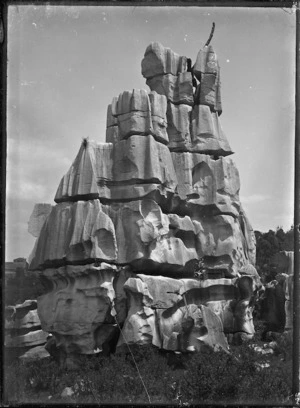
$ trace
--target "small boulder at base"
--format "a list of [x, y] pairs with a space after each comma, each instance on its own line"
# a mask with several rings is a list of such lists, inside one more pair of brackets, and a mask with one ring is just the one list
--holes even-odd
[[61, 396], [63, 398], [67, 398], [72, 397], [75, 393], [71, 387], [67, 387], [62, 391]]

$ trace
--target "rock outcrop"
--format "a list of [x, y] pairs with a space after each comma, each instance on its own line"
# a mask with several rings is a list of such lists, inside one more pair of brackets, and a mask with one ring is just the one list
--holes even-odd
[[267, 284], [265, 292], [263, 296], [261, 307], [261, 317], [265, 324], [265, 334], [269, 331], [276, 332], [282, 332], [285, 330], [291, 330], [293, 327], [293, 290], [294, 268], [294, 251], [281, 251], [275, 254], [272, 259], [272, 264], [276, 269], [277, 274], [275, 279]]
[[44, 223], [51, 211], [53, 206], [51, 204], [43, 203], [37, 203], [39, 204], [35, 204], [34, 208], [29, 220], [28, 225], [28, 232], [37, 238], [39, 235], [41, 230]]
[[275, 280], [270, 282], [265, 285], [265, 291], [261, 303], [261, 318], [265, 323], [265, 328], [264, 333], [267, 333], [268, 331], [279, 332], [284, 332], [286, 318], [285, 313], [285, 303], [286, 301], [285, 296], [285, 291], [286, 281], [289, 275], [277, 275]]
[[5, 349], [11, 358], [15, 357], [19, 357], [24, 359], [29, 358], [42, 358], [49, 355], [44, 347], [47, 339], [48, 333], [42, 330], [40, 320], [37, 311], [37, 300], [26, 300], [24, 303], [13, 306], [7, 306], [5, 309]]
[[239, 174], [231, 157], [232, 151], [221, 127], [220, 71], [216, 56], [211, 46], [205, 48], [198, 55], [193, 69], [189, 59], [179, 55], [157, 43], [151, 43], [146, 50], [142, 65], [142, 73], [152, 91], [138, 90], [126, 91], [113, 99], [107, 110], [106, 143], [100, 143], [84, 140], [72, 166], [60, 182], [55, 198], [56, 203], [42, 227], [30, 265], [31, 270], [37, 270], [48, 286], [47, 292], [37, 300], [43, 329], [53, 334], [57, 346], [67, 354], [78, 353], [90, 354], [105, 348], [108, 343], [115, 342], [120, 349], [125, 343], [150, 344], [170, 350], [201, 350], [203, 345], [228, 350], [226, 334], [252, 336], [254, 332], [252, 317], [252, 301], [261, 284], [255, 269], [255, 239], [253, 231], [239, 200]]
[[30, 264], [32, 260], [35, 255], [36, 247], [39, 235], [40, 235], [41, 230], [53, 207], [51, 204], [43, 203], [36, 203], [33, 210], [28, 223], [28, 232], [33, 236], [36, 238], [33, 250], [32, 249], [31, 253], [28, 258], [28, 263]]
[[[169, 139], [168, 147], [171, 151], [204, 153], [209, 155], [224, 156], [230, 155], [232, 152], [219, 120], [219, 116], [222, 112], [220, 92], [220, 71], [216, 55], [211, 46], [207, 47], [199, 52], [193, 69], [189, 69], [188, 59], [175, 53], [171, 50], [158, 43], [151, 43], [146, 50], [142, 65], [142, 72], [151, 91], [165, 96], [167, 100], [167, 128]], [[200, 81], [197, 86], [195, 93], [193, 87], [193, 77]]]

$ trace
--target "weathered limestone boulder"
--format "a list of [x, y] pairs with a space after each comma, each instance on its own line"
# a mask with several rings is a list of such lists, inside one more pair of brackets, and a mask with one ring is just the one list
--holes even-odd
[[293, 279], [293, 275], [289, 275], [286, 279], [284, 287], [285, 291], [285, 330], [291, 330], [293, 327]]
[[9, 355], [13, 355], [16, 357], [28, 356], [26, 353], [31, 349], [31, 355], [36, 355], [34, 350], [37, 346], [44, 347], [48, 334], [47, 332], [41, 329], [41, 323], [37, 311], [37, 300], [26, 300], [24, 303], [13, 306], [7, 306], [5, 309], [5, 349], [8, 351]]
[[50, 355], [46, 349], [44, 345], [41, 346], [36, 346], [30, 349], [20, 356], [20, 360], [25, 361], [30, 361], [28, 360], [34, 361], [44, 359], [50, 357]]
[[188, 105], [183, 104], [177, 105], [168, 102], [168, 108], [167, 112], [168, 124], [169, 147], [171, 151], [187, 151], [203, 153], [213, 155], [218, 157], [232, 154], [232, 151], [220, 123], [218, 113], [212, 112], [208, 106], [203, 104], [199, 105], [195, 105], [193, 109]]
[[142, 68], [142, 75], [146, 78], [151, 78], [158, 75], [171, 74], [175, 76], [176, 75], [187, 71], [187, 58], [184, 56], [180, 56], [174, 52], [169, 48], [163, 47], [160, 43], [156, 42], [152, 42], [147, 48], [145, 52], [144, 57], [141, 64]]
[[[113, 145], [109, 143], [103, 144], [92, 143], [84, 140], [76, 157], [70, 169], [62, 179], [58, 187], [55, 198], [55, 202], [58, 203], [65, 201], [76, 201], [82, 199], [93, 199], [99, 197], [98, 187], [97, 184], [98, 180], [103, 181], [112, 179], [111, 156]], [[96, 162], [98, 163], [96, 167]]]
[[28, 232], [36, 238], [34, 246], [28, 258], [28, 264], [30, 264], [35, 254], [37, 243], [37, 238], [38, 238], [42, 228], [53, 207], [51, 204], [41, 203], [36, 203], [33, 210], [28, 223]]
[[147, 79], [146, 82], [152, 91], [156, 91], [158, 94], [165, 95], [168, 101], [175, 104], [185, 104], [193, 106], [194, 100], [193, 93], [192, 74], [188, 70], [187, 58], [183, 56], [180, 56], [168, 48], [164, 48], [160, 43], [151, 43], [145, 51], [144, 59], [142, 61], [142, 75]]
[[167, 103], [166, 97], [155, 92], [148, 93], [144, 90], [133, 89], [133, 92], [126, 91], [119, 95], [118, 99], [114, 98], [112, 102], [108, 107], [107, 114], [107, 121], [106, 142], [110, 142], [115, 143], [120, 140], [126, 139], [130, 136], [135, 135], [153, 135], [155, 139], [163, 143], [168, 143], [168, 137], [166, 129], [167, 125], [166, 113]]
[[225, 156], [231, 154], [232, 152], [226, 137], [221, 127], [219, 119], [218, 113], [214, 112], [211, 112], [209, 106], [202, 104], [195, 106], [192, 112], [191, 122], [192, 124], [192, 133], [193, 151], [197, 150], [204, 153], [211, 154], [219, 156], [221, 155]]
[[28, 232], [32, 235], [37, 238], [39, 235], [43, 225], [46, 219], [50, 213], [52, 209], [53, 206], [51, 204], [41, 203], [37, 203], [39, 204], [35, 204], [34, 208], [29, 220], [28, 225]]
[[282, 251], [277, 255], [275, 259], [278, 263], [280, 273], [283, 270], [287, 275], [283, 286], [285, 294], [285, 330], [291, 330], [293, 327], [293, 290], [294, 268], [294, 251]]
[[172, 157], [178, 182], [177, 193], [179, 198], [187, 203], [187, 207], [199, 206], [212, 206], [216, 207], [217, 213], [227, 213], [237, 217], [240, 211], [239, 193], [240, 185], [239, 174], [232, 159], [222, 157], [218, 160], [214, 160], [208, 155], [193, 153], [178, 153], [172, 152]]
[[112, 168], [113, 176], [113, 182], [125, 182], [140, 181], [148, 183], [151, 182], [155, 182], [159, 184], [165, 184], [172, 188], [176, 182], [170, 153], [167, 147], [163, 144], [156, 142], [154, 138], [150, 135], [146, 137], [142, 137], [134, 135], [126, 140], [123, 140], [116, 144], [113, 151], [113, 164]]
[[189, 216], [180, 216], [176, 214], [164, 214], [161, 208], [154, 200], [144, 199], [123, 203], [116, 203], [112, 206], [101, 204], [100, 200], [95, 200], [59, 203], [52, 211], [42, 229], [34, 258], [32, 259], [31, 268], [41, 269], [54, 265], [59, 266], [71, 263], [77, 263], [92, 262], [96, 259], [100, 261], [113, 262], [120, 264], [131, 264], [134, 270], [144, 270], [176, 274], [185, 272], [188, 262], [205, 257], [214, 259], [214, 265], [208, 269], [222, 269], [225, 277], [236, 277], [240, 268], [249, 261], [246, 250], [245, 239], [238, 218], [228, 215], [201, 216], [195, 212]]
[[53, 269], [47, 269], [43, 271], [43, 276], [50, 279], [55, 282], [50, 291], [46, 293], [39, 298], [39, 313], [43, 329], [55, 335], [57, 346], [62, 342], [64, 350], [68, 353], [77, 352], [88, 354], [93, 353], [95, 346], [94, 332], [100, 325], [114, 323], [114, 319], [110, 314], [112, 306], [112, 300], [114, 296], [113, 279], [117, 269], [111, 265], [100, 264], [102, 265], [67, 266]]
[[285, 301], [286, 303], [285, 295], [285, 282], [288, 276], [278, 275], [276, 279], [266, 284], [261, 306], [261, 317], [265, 322], [265, 332], [271, 331], [278, 332], [283, 332], [285, 325]]
[[192, 106], [194, 100], [193, 95], [192, 76], [190, 72], [184, 72], [180, 73], [176, 76], [169, 74], [154, 77], [147, 79], [146, 83], [152, 91], [155, 91], [160, 94], [166, 96], [168, 101], [175, 104], [186, 104]]
[[227, 350], [228, 346], [224, 333], [245, 334], [252, 338], [254, 331], [252, 309], [249, 305], [251, 298], [261, 285], [253, 284], [253, 280], [248, 276], [232, 279], [209, 279], [205, 280], [185, 279], [174, 279], [160, 276], [137, 275], [126, 281], [124, 288], [129, 297], [130, 308], [123, 329], [124, 336], [120, 337], [118, 346], [124, 344], [124, 337], [129, 344], [142, 344], [149, 343], [161, 348], [172, 350], [195, 350], [200, 351], [203, 344]]
[[193, 72], [197, 79], [201, 82], [202, 76], [204, 74], [212, 74], [217, 75], [219, 71], [219, 65], [217, 59], [217, 57], [213, 49], [212, 45], [208, 45], [210, 46], [206, 46], [198, 52], [197, 57], [195, 63], [193, 67]]
[[113, 201], [136, 200], [150, 193], [158, 192], [164, 196], [169, 192], [174, 192], [176, 185], [176, 176], [170, 152], [165, 145], [156, 141], [152, 135], [145, 136], [133, 135], [125, 140], [121, 140], [115, 144], [110, 143], [98, 144], [87, 141], [83, 143], [75, 160], [69, 171], [62, 179], [55, 197], [57, 203], [67, 201], [88, 200], [99, 198], [102, 202]]
[[195, 76], [200, 82], [199, 86], [197, 87], [195, 99], [195, 103], [209, 106], [212, 111], [217, 111], [220, 115], [222, 112], [221, 100], [220, 87], [220, 69], [216, 54], [213, 49], [211, 45], [203, 47], [205, 48], [199, 51], [196, 61], [193, 67], [193, 72]]
[[[210, 45], [199, 52], [193, 68], [189, 68], [186, 57], [181, 57], [158, 43], [152, 43], [147, 49], [142, 64], [142, 74], [147, 80], [147, 84], [151, 90], [166, 96], [168, 103], [167, 117], [168, 121], [168, 127], [169, 149], [175, 151], [192, 151], [219, 156], [233, 154], [219, 121], [218, 116], [222, 113], [220, 87], [220, 70], [216, 55]], [[200, 82], [194, 95], [193, 86], [193, 74]]]
[[218, 112], [218, 115], [222, 113], [220, 98], [220, 82], [219, 75], [209, 74], [203, 74], [202, 79], [200, 84], [197, 88], [195, 96], [195, 103], [198, 105], [206, 105], [214, 112]]
[[178, 149], [183, 150], [186, 146], [190, 146], [191, 144], [190, 119], [192, 108], [190, 105], [184, 104], [175, 105], [175, 104], [168, 102], [167, 107], [167, 121], [168, 125], [167, 130], [169, 138], [169, 148], [172, 150]]
[[22, 347], [20, 348], [30, 347], [38, 345], [45, 344], [48, 334], [46, 333], [42, 330], [36, 330], [33, 332], [29, 332], [23, 335], [20, 335], [16, 337], [9, 335], [8, 334], [5, 340], [5, 346], [8, 347]]
[[[119, 269], [114, 265], [104, 263], [85, 265], [70, 265], [63, 267], [45, 269], [39, 273], [52, 284], [47, 292], [39, 298], [39, 313], [42, 329], [52, 333], [54, 338], [50, 340], [55, 342], [55, 347], [63, 349], [63, 354], [93, 354], [102, 349], [112, 336], [119, 336], [119, 330], [117, 323], [122, 325], [126, 319], [128, 299], [124, 290], [124, 283], [134, 274], [125, 268]], [[51, 347], [48, 344], [49, 352]]]
[[6, 320], [5, 328], [8, 329], [29, 329], [40, 326], [40, 321], [39, 317], [37, 313], [37, 304], [35, 309], [27, 311], [27, 308], [21, 309], [22, 310], [21, 314], [19, 308], [17, 308], [18, 304], [17, 306], [8, 306], [6, 309], [6, 314], [8, 315], [11, 310], [12, 314], [12, 315], [8, 317], [8, 320]]
[[193, 67], [189, 58], [179, 55], [157, 43], [151, 43], [145, 53], [142, 63], [142, 71], [151, 92], [136, 89], [125, 91], [113, 99], [107, 110], [106, 143], [97, 143], [84, 139], [73, 164], [61, 180], [55, 198], [56, 203], [42, 226], [30, 266], [42, 277], [48, 290], [37, 300], [42, 329], [54, 335], [49, 346], [58, 355], [90, 354], [124, 346], [125, 341], [131, 344], [150, 344], [170, 350], [200, 351], [207, 346], [228, 351], [226, 336], [253, 336], [252, 304], [262, 285], [255, 269], [255, 235], [241, 205], [239, 197], [240, 181], [236, 166], [229, 156], [232, 152], [219, 120], [221, 112], [219, 65], [212, 47], [207, 47], [199, 54]]
[[[31, 263], [31, 268], [36, 269], [50, 265], [57, 264], [59, 261], [64, 262], [89, 259], [97, 252], [98, 248], [97, 243], [99, 239], [106, 243], [107, 250], [104, 248], [99, 249], [102, 256], [103, 251], [109, 259], [113, 260], [116, 254], [111, 252], [114, 248], [114, 239], [112, 222], [101, 209], [103, 207], [98, 200], [88, 201], [79, 201], [75, 203], [67, 202], [58, 204], [52, 211], [42, 229], [37, 246], [36, 253]], [[102, 219], [105, 223], [101, 222], [100, 229], [95, 220]], [[95, 230], [93, 238], [94, 246], [92, 248], [91, 235]]]
[[167, 101], [166, 97], [155, 92], [149, 92], [149, 96], [151, 107], [151, 114], [153, 130], [153, 135], [156, 139], [156, 140], [160, 141], [164, 143], [169, 141], [168, 137], [167, 128], [167, 118], [166, 114], [167, 110]]
[[264, 321], [266, 326], [265, 331], [281, 332], [292, 329], [293, 325], [293, 288], [294, 256], [294, 251], [281, 251], [273, 256], [272, 260], [272, 264], [276, 269], [277, 272], [276, 279], [266, 284], [266, 289], [262, 299], [261, 310], [261, 317]]
[[[243, 232], [243, 237], [244, 239], [243, 244], [245, 249], [245, 253], [250, 265], [255, 265], [256, 261], [256, 240], [254, 231], [245, 212], [242, 207], [243, 206], [240, 206], [238, 219], [241, 226], [241, 228]], [[249, 271], [248, 266], [248, 264], [246, 264], [246, 270]], [[252, 271], [250, 275], [253, 275]], [[250, 270], [252, 270], [253, 271], [251, 267]]]

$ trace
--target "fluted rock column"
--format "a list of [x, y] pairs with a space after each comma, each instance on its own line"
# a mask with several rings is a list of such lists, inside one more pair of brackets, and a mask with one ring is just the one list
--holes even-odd
[[[227, 350], [228, 346], [225, 335], [235, 332], [245, 332], [253, 336], [251, 300], [262, 285], [253, 271], [255, 262], [255, 237], [251, 226], [242, 208], [239, 198], [240, 181], [238, 171], [230, 156], [232, 152], [219, 120], [221, 112], [219, 64], [211, 46], [200, 52], [193, 67], [187, 57], [179, 55], [157, 43], [152, 43], [147, 47], [142, 63], [142, 73], [151, 92], [135, 89], [123, 92], [113, 99], [107, 110], [106, 143], [84, 140], [72, 165], [60, 182], [55, 198], [56, 205], [52, 209], [41, 230], [32, 259], [30, 268], [38, 271], [49, 287], [38, 303], [42, 326], [54, 335], [58, 347], [66, 353], [94, 353], [113, 340], [121, 347], [125, 337], [118, 338], [120, 326], [128, 343], [149, 344], [171, 350], [200, 350], [206, 345]], [[197, 91], [194, 86], [198, 79]]]

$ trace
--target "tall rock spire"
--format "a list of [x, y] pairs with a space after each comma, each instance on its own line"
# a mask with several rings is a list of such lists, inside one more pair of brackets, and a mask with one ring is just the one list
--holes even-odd
[[[40, 233], [30, 267], [36, 270], [49, 282], [49, 291], [38, 300], [39, 313], [44, 330], [51, 332], [64, 352], [92, 353], [112, 337], [120, 335], [115, 323], [122, 327], [129, 342], [141, 344], [150, 343], [170, 350], [201, 350], [203, 344], [227, 349], [226, 333], [247, 333], [250, 338], [254, 334], [250, 305], [251, 297], [260, 285], [255, 269], [246, 267], [255, 263], [255, 240], [253, 230], [242, 209], [239, 197], [240, 181], [238, 171], [231, 157], [232, 151], [221, 126], [220, 70], [216, 55], [210, 44], [199, 52], [193, 68], [190, 60], [155, 42], [147, 47], [142, 63], [142, 73], [151, 92], [136, 89], [125, 91], [113, 99], [107, 110], [106, 143], [84, 141], [72, 165], [60, 182], [55, 198], [56, 205], [51, 211]], [[242, 291], [245, 273], [253, 282], [251, 289]], [[122, 346], [122, 335], [117, 345]]]

